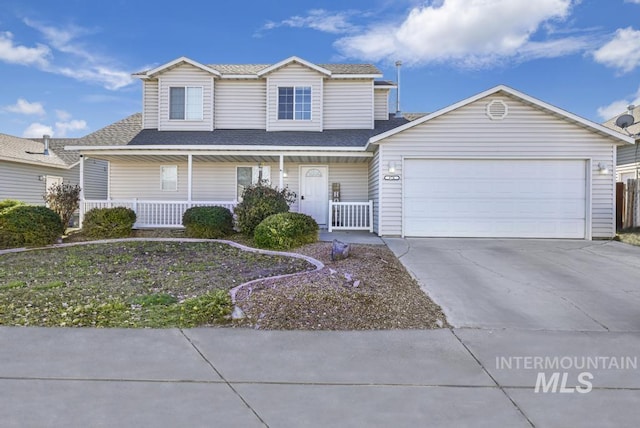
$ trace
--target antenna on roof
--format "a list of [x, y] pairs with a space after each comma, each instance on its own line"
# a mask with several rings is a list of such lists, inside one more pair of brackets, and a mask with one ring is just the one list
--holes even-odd
[[396, 70], [396, 78], [397, 82], [396, 95], [396, 109], [395, 116], [396, 118], [400, 118], [402, 117], [402, 113], [400, 107], [400, 70], [402, 65], [402, 61], [398, 60], [395, 62]]

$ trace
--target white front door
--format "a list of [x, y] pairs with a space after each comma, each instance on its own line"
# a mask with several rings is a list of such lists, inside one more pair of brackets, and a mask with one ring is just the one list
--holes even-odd
[[328, 166], [301, 166], [300, 179], [299, 211], [314, 218], [319, 225], [327, 225], [328, 196]]
[[59, 185], [63, 183], [63, 179], [62, 177], [54, 176], [47, 175], [45, 178], [45, 191], [48, 192], [48, 191], [51, 187], [55, 185]]

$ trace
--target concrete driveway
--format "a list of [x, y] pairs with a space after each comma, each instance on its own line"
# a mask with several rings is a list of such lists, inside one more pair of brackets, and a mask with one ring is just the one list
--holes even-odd
[[388, 246], [417, 279], [425, 292], [443, 308], [451, 324], [455, 327], [546, 330], [593, 331], [640, 331], [640, 248], [612, 241], [535, 240], [461, 239], [384, 239]]

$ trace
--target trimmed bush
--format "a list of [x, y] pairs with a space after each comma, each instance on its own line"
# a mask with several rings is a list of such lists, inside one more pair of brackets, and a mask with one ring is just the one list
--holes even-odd
[[130, 237], [132, 228], [136, 220], [136, 215], [134, 211], [128, 208], [122, 207], [115, 207], [113, 208], [96, 208], [89, 211], [85, 214], [83, 226], [83, 231], [88, 237], [102, 239]]
[[280, 250], [286, 250], [317, 241], [319, 227], [315, 220], [306, 214], [288, 212], [273, 215], [267, 218], [256, 227], [254, 234], [254, 241], [257, 247]]
[[182, 224], [186, 227], [185, 235], [192, 238], [211, 239], [221, 238], [230, 235], [233, 231], [233, 216], [230, 210], [224, 207], [216, 206], [205, 206], [201, 207], [193, 207], [186, 210], [182, 219]]
[[30, 206], [18, 204], [0, 211], [0, 248], [12, 248], [26, 246], [41, 246], [53, 244], [64, 233], [64, 228], [60, 217], [53, 211], [43, 206]]
[[295, 194], [286, 188], [281, 190], [276, 189], [264, 184], [258, 184], [246, 188], [243, 193], [241, 202], [237, 205], [234, 211], [237, 217], [237, 223], [239, 228], [242, 233], [248, 236], [253, 235], [255, 229], [263, 220], [272, 215], [289, 211], [289, 206], [295, 199]]
[[26, 205], [24, 202], [16, 200], [9, 199], [5, 199], [5, 200], [0, 201], [0, 214], [4, 211], [14, 207], [17, 206], [21, 206]]

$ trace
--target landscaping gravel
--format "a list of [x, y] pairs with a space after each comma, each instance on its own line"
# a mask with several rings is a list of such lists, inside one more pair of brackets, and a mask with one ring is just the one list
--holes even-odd
[[442, 311], [421, 289], [415, 281], [387, 247], [383, 245], [352, 245], [349, 258], [338, 261], [331, 261], [331, 243], [316, 243], [297, 248], [296, 252], [315, 258], [326, 264], [322, 270], [277, 280], [266, 280], [238, 293], [237, 302], [247, 317], [235, 323], [237, 325], [263, 329], [344, 330], [377, 329], [429, 329], [449, 326]]

